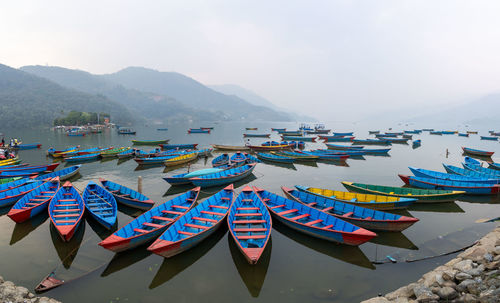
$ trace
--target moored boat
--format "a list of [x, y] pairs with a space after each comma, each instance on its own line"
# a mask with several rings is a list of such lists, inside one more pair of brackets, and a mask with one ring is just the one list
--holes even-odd
[[446, 180], [431, 178], [426, 178], [410, 176], [402, 175], [400, 174], [399, 176], [404, 183], [409, 185], [420, 188], [431, 189], [437, 189], [450, 190], [465, 191], [466, 194], [477, 195], [495, 195], [499, 193], [500, 189], [500, 184], [482, 184], [467, 182], [450, 181]]
[[316, 142], [316, 137], [307, 137], [289, 136], [282, 136], [282, 139], [285, 140], [297, 141], [310, 142]]
[[363, 228], [354, 225], [319, 210], [303, 204], [277, 195], [259, 188], [254, 187], [254, 190], [273, 216], [282, 223], [293, 229], [311, 236], [334, 242], [356, 246], [364, 243], [374, 238], [376, 234]]
[[176, 175], [168, 177], [163, 177], [163, 179], [167, 182], [172, 185], [182, 185], [191, 184], [191, 182], [190, 178], [196, 177], [204, 175], [212, 174], [220, 172], [224, 169], [220, 168], [207, 168], [209, 169], [204, 169], [186, 173]]
[[458, 136], [465, 137], [469, 137], [469, 133], [458, 133]]
[[450, 165], [443, 164], [443, 165], [445, 169], [448, 173], [477, 178], [500, 178], [500, 176], [493, 172], [487, 171], [481, 171], [472, 170], [473, 166], [470, 166], [470, 169], [463, 168]]
[[416, 177], [420, 177], [432, 179], [432, 178], [452, 181], [465, 182], [473, 183], [488, 184], [500, 184], [500, 175], [497, 179], [491, 178], [482, 178], [466, 176], [454, 174], [444, 173], [436, 171], [429, 170], [411, 167], [408, 167], [411, 171]]
[[173, 154], [173, 155], [163, 156], [144, 158], [134, 158], [133, 160], [138, 163], [136, 164], [143, 165], [151, 165], [162, 164], [167, 160], [174, 158], [178, 156], [177, 154]]
[[244, 164], [246, 160], [246, 156], [245, 154], [240, 152], [237, 152], [231, 156], [230, 159], [230, 163], [234, 165], [235, 166], [240, 166]]
[[40, 143], [33, 143], [31, 144], [23, 144], [13, 145], [12, 148], [20, 150], [34, 149], [41, 148], [42, 144]]
[[82, 197], [84, 201], [85, 207], [94, 219], [107, 229], [111, 229], [115, 225], [117, 221], [117, 203], [113, 195], [105, 189], [100, 186], [94, 182], [90, 181], [84, 190]]
[[135, 155], [135, 150], [133, 149], [127, 149], [117, 154], [117, 157], [120, 159], [124, 159], [132, 157]]
[[184, 216], [194, 205], [198, 198], [200, 188], [195, 188], [187, 192], [155, 207], [149, 210], [136, 218], [99, 243], [103, 248], [116, 252], [119, 252], [131, 249], [150, 242], [154, 240], [160, 235], [173, 223]]
[[485, 174], [491, 175], [496, 177], [500, 177], [500, 171], [483, 167], [482, 166], [469, 163], [462, 163], [462, 164], [464, 167], [466, 169], [479, 172]]
[[[38, 181], [32, 180], [34, 181], [25, 181], [22, 185], [12, 188], [6, 187], [9, 189], [0, 192], [0, 208], [11, 205], [15, 203], [25, 195], [38, 187], [44, 183], [44, 181]], [[2, 184], [5, 185], [7, 184]]]
[[85, 209], [84, 203], [82, 197], [68, 180], [63, 186], [59, 188], [57, 192], [50, 202], [49, 207], [49, 213], [50, 219], [63, 241], [69, 242], [73, 236], [76, 230], [82, 221]]
[[212, 147], [217, 150], [230, 150], [237, 151], [250, 150], [250, 147], [246, 146], [234, 146], [228, 145], [212, 144]]
[[334, 144], [326, 143], [326, 145], [328, 149], [341, 150], [355, 150], [364, 149], [364, 146], [350, 146]]
[[283, 191], [288, 198], [327, 213], [347, 222], [366, 229], [380, 231], [392, 231], [399, 232], [408, 228], [419, 220], [415, 218], [394, 214], [357, 206], [329, 199], [286, 187], [281, 187]]
[[255, 167], [257, 163], [251, 163], [253, 164], [248, 164], [238, 167], [225, 170], [212, 174], [204, 175], [196, 177], [190, 179], [192, 183], [196, 186], [205, 187], [218, 186], [227, 184], [235, 182], [244, 178], [250, 175]]
[[270, 136], [270, 134], [255, 134], [249, 133], [245, 133], [244, 132], [243, 137], [247, 137], [264, 138], [269, 138]]
[[211, 130], [212, 129], [202, 129], [200, 128], [196, 129], [190, 128], [187, 132], [189, 133], [187, 134], [200, 133], [210, 134]]
[[198, 144], [159, 144], [160, 147], [165, 150], [180, 149], [196, 149], [196, 148]]
[[485, 140], [498, 141], [498, 137], [494, 136], [480, 136], [481, 141], [482, 140]]
[[299, 190], [311, 194], [346, 203], [369, 208], [378, 210], [382, 210], [405, 209], [412, 205], [417, 200], [414, 198], [405, 198], [382, 195], [366, 194], [339, 191], [296, 185], [295, 187]]
[[257, 153], [257, 157], [262, 160], [267, 161], [283, 163], [292, 163], [296, 160], [293, 158], [281, 155], [270, 153]]
[[164, 139], [160, 140], [131, 140], [134, 146], [135, 145], [152, 145], [167, 144], [169, 140], [167, 139]]
[[39, 180], [43, 180], [49, 178], [53, 178], [58, 177], [60, 181], [63, 181], [69, 179], [74, 176], [78, 174], [81, 167], [81, 165], [77, 165], [69, 167], [68, 167], [54, 172], [41, 175], [39, 175], [34, 179]]
[[417, 199], [416, 202], [421, 203], [451, 202], [456, 200], [466, 192], [462, 191], [442, 190], [425, 189], [421, 189], [406, 187], [400, 187], [376, 185], [342, 181], [344, 187], [350, 191], [361, 193], [390, 196], [394, 197], [409, 198]]
[[481, 150], [464, 147], [462, 147], [462, 148], [464, 152], [472, 155], [483, 156], [489, 157], [493, 155], [495, 153], [493, 152], [492, 152]]
[[275, 154], [282, 156], [293, 158], [297, 161], [315, 161], [320, 158], [319, 157], [318, 155], [314, 155], [314, 154], [300, 152], [290, 151], [280, 151], [278, 152], [272, 152]]
[[212, 160], [212, 165], [213, 167], [217, 167], [229, 164], [229, 156], [227, 153], [223, 153]]
[[99, 179], [104, 188], [111, 193], [115, 197], [116, 201], [130, 207], [145, 210], [149, 209], [156, 203], [144, 195], [127, 187], [104, 179]]
[[237, 197], [229, 210], [227, 220], [230, 234], [247, 261], [251, 264], [256, 264], [265, 249], [271, 234], [272, 226], [272, 222], [270, 214], [266, 207], [261, 201], [255, 192], [247, 185]]
[[102, 156], [98, 153], [94, 153], [92, 154], [87, 154], [83, 155], [75, 156], [64, 158], [64, 161], [72, 163], [75, 162], [91, 161], [100, 159], [101, 157]]
[[165, 166], [172, 166], [184, 164], [195, 160], [197, 159], [198, 155], [197, 153], [192, 153], [188, 154], [182, 155], [168, 159], [165, 160], [164, 163]]
[[123, 152], [127, 151], [131, 149], [130, 147], [118, 147], [120, 148], [116, 148], [104, 151], [100, 153], [100, 156], [104, 158], [114, 157]]
[[353, 139], [352, 142], [353, 145], [391, 145], [391, 141], [387, 140], [371, 139]]
[[332, 132], [332, 135], [335, 136], [353, 136], [353, 133], [355, 132]]
[[352, 142], [354, 139], [354, 137], [350, 136], [321, 136], [319, 137], [325, 141], [323, 142]]
[[56, 193], [59, 187], [59, 178], [57, 177], [51, 179], [51, 180], [42, 184], [30, 192], [25, 195], [20, 199], [16, 203], [8, 213], [8, 215], [11, 219], [17, 223], [22, 223], [47, 210], [49, 203]]

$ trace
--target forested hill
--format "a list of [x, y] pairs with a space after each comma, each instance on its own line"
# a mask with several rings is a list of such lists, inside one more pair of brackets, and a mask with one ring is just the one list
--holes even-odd
[[172, 123], [193, 120], [221, 120], [225, 119], [223, 112], [210, 112], [206, 110], [192, 108], [170, 97], [164, 95], [130, 89], [106, 79], [102, 76], [94, 75], [84, 71], [52, 66], [24, 66], [20, 70], [42, 77], [66, 87], [72, 88], [83, 92], [102, 95], [125, 106], [139, 117]]
[[186, 105], [195, 108], [201, 108], [215, 112], [223, 112], [228, 120], [293, 121], [292, 117], [286, 113], [276, 111], [267, 107], [254, 105], [236, 96], [231, 96], [220, 93], [187, 76], [173, 72], [161, 72], [154, 70], [141, 67], [129, 67], [112, 74], [104, 75], [106, 79], [122, 85], [128, 88], [164, 95], [172, 97]]
[[134, 120], [132, 114], [122, 105], [112, 101], [103, 96], [89, 94], [66, 88], [50, 81], [7, 66], [0, 64], [0, 120], [4, 122], [6, 127], [28, 127], [51, 126], [55, 118], [63, 116], [72, 110], [90, 112], [104, 112], [110, 114], [112, 121], [122, 124], [130, 123]]

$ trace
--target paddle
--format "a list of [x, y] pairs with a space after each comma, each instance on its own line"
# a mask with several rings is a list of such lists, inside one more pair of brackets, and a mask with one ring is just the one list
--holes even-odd
[[96, 193], [93, 191], [89, 190], [89, 192], [93, 194], [103, 201], [110, 206], [112, 207], [114, 206], [102, 198]]

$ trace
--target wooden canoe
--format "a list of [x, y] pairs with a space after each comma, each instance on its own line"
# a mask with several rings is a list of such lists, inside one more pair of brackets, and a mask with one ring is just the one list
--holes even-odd
[[91, 215], [94, 219], [107, 229], [111, 229], [115, 225], [117, 221], [117, 203], [113, 195], [105, 189], [100, 186], [91, 180], [86, 187], [83, 193], [82, 197], [84, 201], [86, 209]]
[[81, 222], [82, 221], [85, 209], [84, 202], [80, 194], [68, 180], [57, 192], [49, 204], [49, 215], [52, 223], [55, 227], [62, 240], [66, 242], [70, 241]]
[[147, 210], [151, 208], [155, 203], [155, 202], [144, 195], [140, 193], [122, 185], [103, 179], [99, 179], [104, 188], [110, 192], [115, 197], [116, 201], [125, 205], [133, 208], [137, 208], [143, 210]]
[[249, 150], [251, 149], [247, 146], [238, 146], [224, 145], [212, 144], [212, 147], [217, 150], [229, 150], [238, 151]]

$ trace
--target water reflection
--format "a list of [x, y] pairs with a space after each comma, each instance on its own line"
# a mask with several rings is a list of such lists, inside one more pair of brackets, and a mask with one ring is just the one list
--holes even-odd
[[153, 289], [167, 282], [193, 264], [202, 257], [219, 242], [222, 237], [226, 234], [227, 230], [226, 228], [219, 228], [217, 231], [198, 245], [191, 249], [175, 256], [171, 258], [164, 258], [163, 262], [154, 278], [149, 286], [149, 289]]
[[389, 232], [377, 231], [377, 237], [373, 238], [370, 242], [381, 245], [393, 247], [402, 248], [410, 250], [418, 250], [417, 246], [401, 232]]
[[72, 263], [77, 255], [79, 249], [82, 242], [85, 231], [85, 227], [86, 223], [82, 222], [72, 238], [69, 242], [63, 242], [55, 227], [51, 223], [49, 228], [52, 241], [58, 255], [65, 269], [69, 269]]
[[25, 237], [39, 226], [43, 224], [48, 218], [48, 212], [42, 212], [42, 213], [27, 221], [22, 223], [19, 223], [15, 224], [13, 231], [11, 236], [10, 245], [12, 245], [23, 239]]
[[410, 211], [425, 212], [433, 212], [456, 213], [464, 213], [465, 211], [455, 202], [446, 202], [444, 203], [415, 203], [411, 205], [409, 209]]
[[273, 229], [294, 241], [318, 252], [331, 257], [342, 261], [348, 263], [362, 267], [371, 269], [375, 269], [375, 267], [362, 251], [356, 246], [343, 245], [334, 243], [309, 236], [294, 230], [285, 226], [280, 222], [275, 220], [273, 223]]
[[109, 236], [117, 230], [118, 222], [115, 223], [115, 224], [111, 229], [107, 229], [95, 219], [91, 216], [87, 216], [86, 219], [87, 222], [95, 233], [99, 236], [100, 239], [103, 240]]
[[105, 277], [113, 273], [117, 272], [134, 264], [144, 259], [152, 254], [151, 252], [147, 250], [144, 246], [136, 248], [132, 250], [122, 252], [115, 254], [104, 270], [101, 274], [102, 277]]
[[6, 215], [10, 210], [11, 208], [11, 206], [7, 206], [5, 207], [1, 207], [0, 210], [0, 216]]
[[231, 255], [234, 263], [240, 276], [252, 297], [258, 297], [264, 283], [271, 258], [272, 246], [272, 237], [270, 237], [267, 246], [264, 251], [256, 265], [250, 265], [244, 257], [234, 241], [233, 238], [228, 236], [228, 242]]
[[269, 161], [263, 160], [261, 160], [263, 164], [267, 165], [271, 165], [274, 166], [288, 169], [296, 171], [298, 169], [292, 164], [294, 163], [281, 163]]
[[118, 208], [118, 211], [127, 215], [133, 218], [135, 218], [144, 213], [144, 211], [142, 210], [126, 206], [120, 203], [117, 204]]
[[332, 165], [345, 167], [349, 167], [347, 161], [343, 160], [325, 160], [321, 159], [316, 162], [328, 165]]

